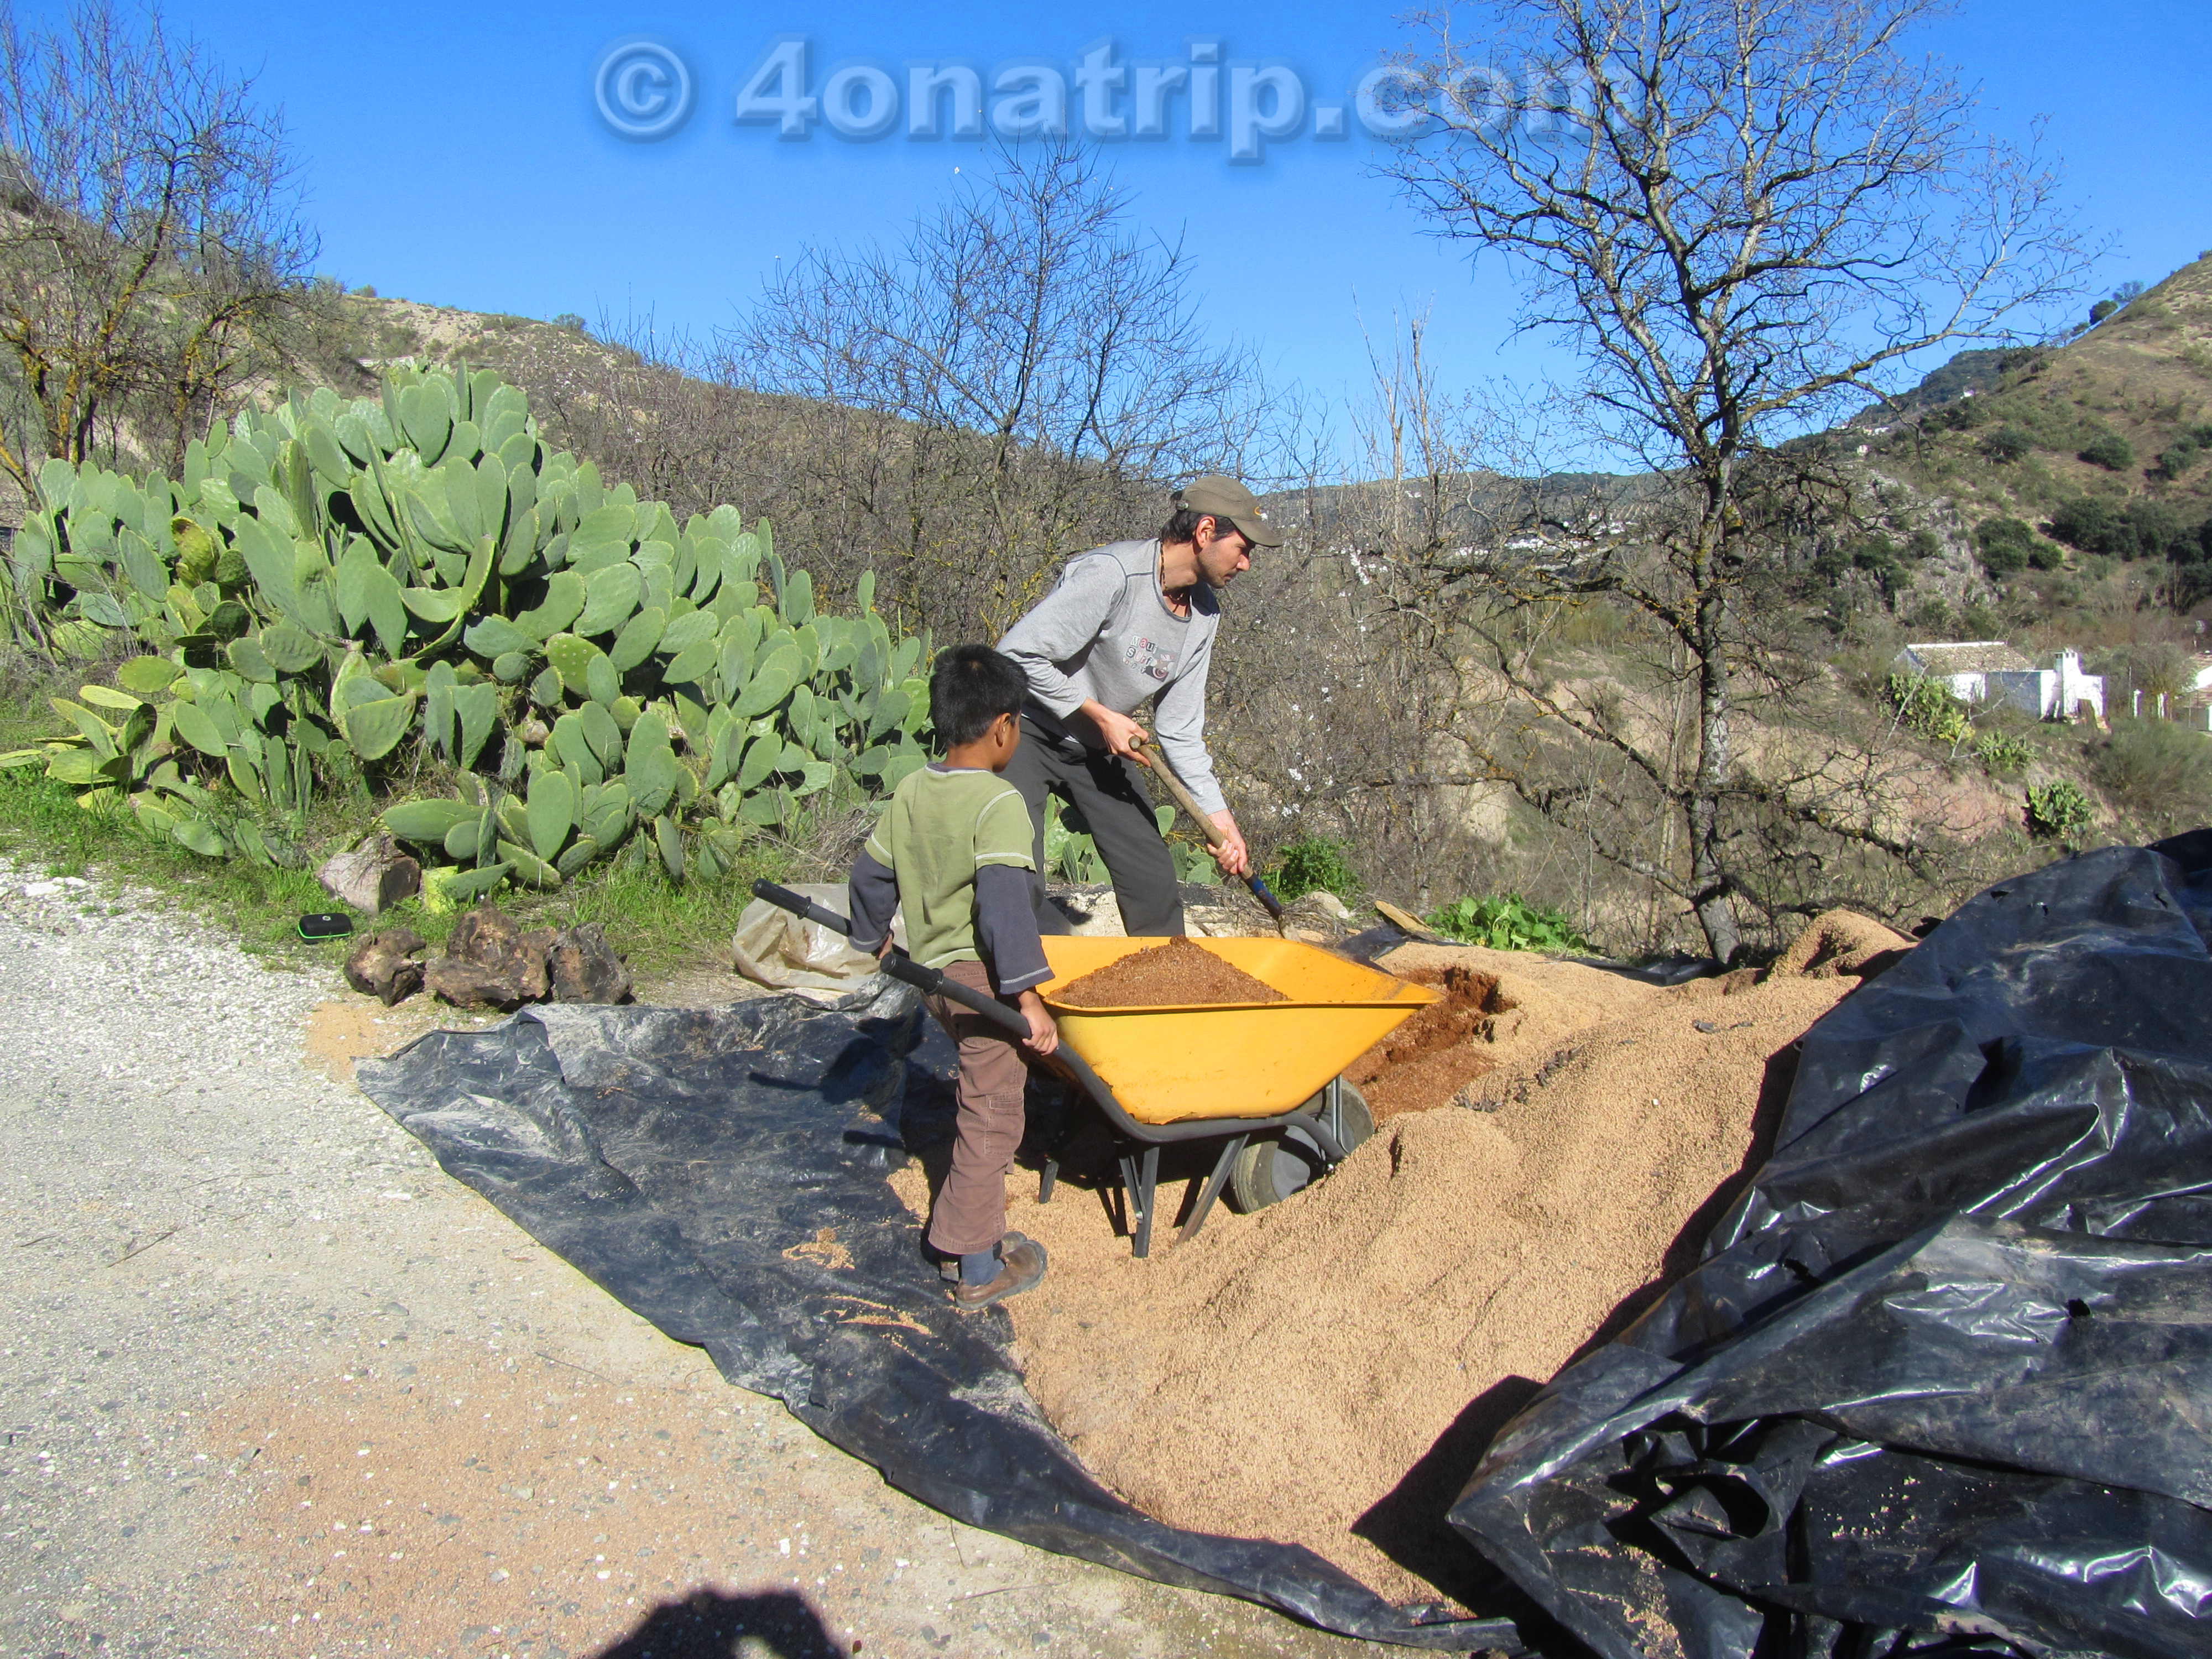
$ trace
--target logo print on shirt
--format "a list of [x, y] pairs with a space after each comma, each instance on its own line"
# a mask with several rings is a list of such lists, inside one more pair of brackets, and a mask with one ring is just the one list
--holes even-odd
[[1124, 648], [1124, 659], [1140, 672], [1156, 681], [1164, 683], [1173, 676], [1176, 662], [1176, 653], [1148, 640], [1141, 638]]

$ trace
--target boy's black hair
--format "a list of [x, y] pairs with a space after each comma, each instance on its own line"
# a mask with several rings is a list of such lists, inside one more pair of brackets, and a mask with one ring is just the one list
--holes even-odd
[[948, 647], [938, 654], [930, 683], [930, 714], [939, 745], [945, 748], [973, 742], [983, 736], [1000, 714], [1018, 714], [1029, 689], [1025, 674], [1012, 659], [986, 646], [973, 644]]

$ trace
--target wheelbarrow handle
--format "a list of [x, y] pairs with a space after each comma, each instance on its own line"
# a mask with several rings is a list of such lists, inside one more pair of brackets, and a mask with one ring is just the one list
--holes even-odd
[[[920, 964], [895, 945], [883, 959], [883, 971], [927, 994], [960, 1003], [994, 1022], [1019, 1038], [1030, 1036], [1029, 1024], [1021, 1015], [992, 996], [957, 982], [939, 971]], [[751, 884], [754, 896], [849, 938], [849, 919], [814, 902], [800, 894], [760, 878]]]

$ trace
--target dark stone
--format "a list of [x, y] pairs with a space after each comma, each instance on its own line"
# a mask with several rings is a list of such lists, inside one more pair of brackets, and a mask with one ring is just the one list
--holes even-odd
[[423, 941], [407, 927], [396, 927], [368, 935], [349, 955], [343, 969], [348, 981], [356, 991], [378, 997], [386, 1006], [392, 1006], [421, 988], [424, 975], [424, 965], [414, 957], [423, 947]]
[[526, 932], [495, 906], [486, 904], [460, 917], [449, 940], [447, 956], [427, 969], [424, 983], [434, 994], [457, 1006], [492, 1006], [506, 1011], [545, 998], [549, 986], [546, 955], [553, 937], [550, 929]]
[[421, 867], [416, 860], [403, 852], [390, 835], [380, 834], [369, 837], [356, 849], [332, 856], [318, 872], [318, 880], [334, 897], [352, 908], [374, 915], [421, 890]]
[[562, 1002], [619, 1004], [631, 1000], [634, 987], [632, 977], [622, 957], [609, 945], [599, 923], [586, 923], [559, 933], [548, 956], [553, 1000]]

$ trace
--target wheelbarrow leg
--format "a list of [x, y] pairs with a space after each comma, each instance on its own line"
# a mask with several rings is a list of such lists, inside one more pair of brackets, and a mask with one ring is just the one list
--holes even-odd
[[1060, 1168], [1060, 1153], [1080, 1130], [1082, 1126], [1079, 1113], [1080, 1098], [1072, 1088], [1063, 1092], [1059, 1131], [1051, 1140], [1042, 1166], [1038, 1201], [1041, 1205], [1050, 1204], [1055, 1188]]
[[1138, 1260], [1147, 1257], [1153, 1227], [1159, 1147], [1156, 1143], [1146, 1146], [1141, 1161], [1140, 1186], [1135, 1195], [1139, 1208], [1133, 1254]]
[[1234, 1162], [1247, 1143], [1249, 1136], [1240, 1133], [1231, 1137], [1225, 1142], [1214, 1166], [1201, 1190], [1189, 1219], [1177, 1232], [1175, 1242], [1179, 1245], [1197, 1233], [1216, 1200]]

